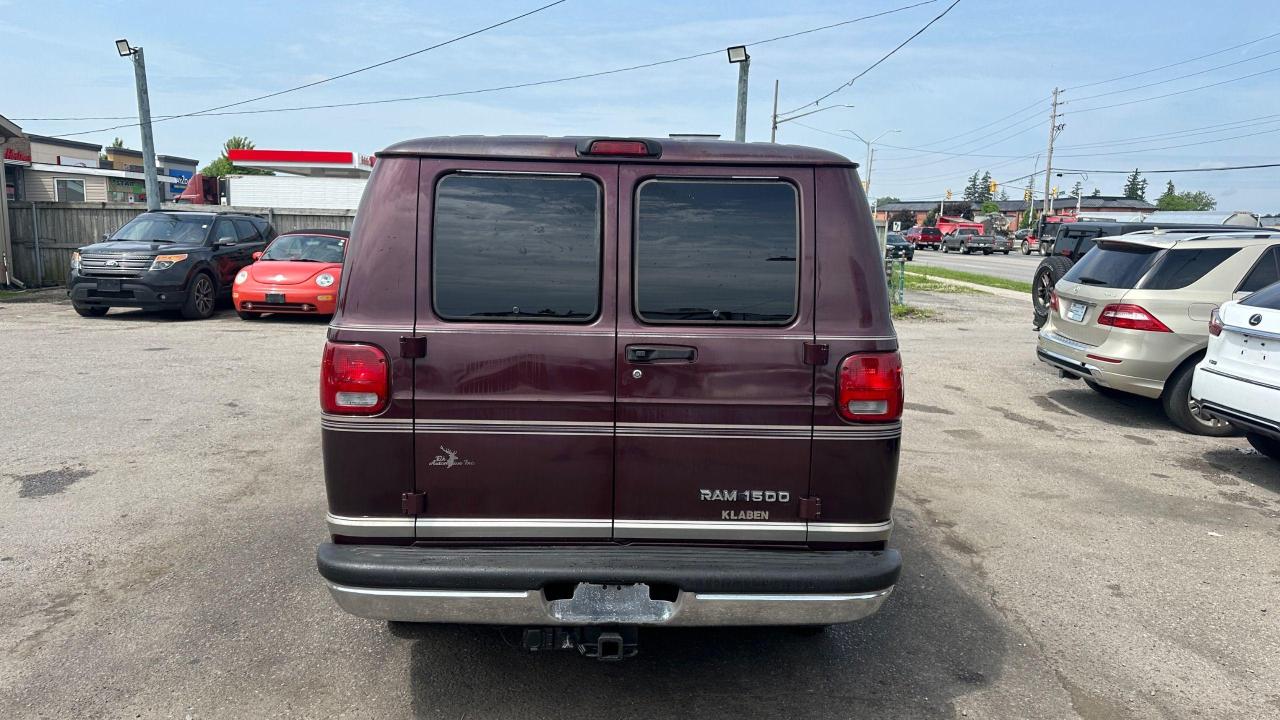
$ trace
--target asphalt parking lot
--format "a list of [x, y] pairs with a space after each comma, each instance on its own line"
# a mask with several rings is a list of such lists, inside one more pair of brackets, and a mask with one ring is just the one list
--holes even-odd
[[208, 322], [183, 322], [130, 310], [83, 320], [62, 302], [0, 303], [7, 376], [0, 412], [0, 717], [351, 717], [779, 717], [1163, 718], [1280, 717], [1280, 468], [1235, 440], [1190, 437], [1169, 426], [1154, 403], [1110, 401], [1037, 365], [1027, 303], [993, 296], [909, 294], [908, 301], [937, 310], [937, 319], [899, 322], [909, 399], [893, 541], [904, 553], [904, 578], [880, 615], [809, 638], [778, 630], [673, 630], [644, 633], [640, 658], [619, 664], [595, 663], [567, 653], [530, 656], [513, 645], [517, 636], [490, 628], [394, 625], [352, 618], [334, 607], [313, 568], [314, 547], [325, 538], [316, 387], [324, 323], [292, 319], [245, 323], [225, 309]]
[[985, 255], [978, 254], [966, 255], [958, 253], [942, 253], [937, 251], [918, 249], [911, 263], [942, 267], [994, 276], [1010, 280], [1031, 281], [1035, 271], [1043, 257], [1038, 254], [1023, 255], [1015, 249], [1008, 255], [999, 254]]

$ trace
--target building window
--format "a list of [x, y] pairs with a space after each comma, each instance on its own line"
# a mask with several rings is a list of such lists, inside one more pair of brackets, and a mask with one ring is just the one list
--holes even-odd
[[55, 180], [55, 198], [57, 201], [72, 202], [84, 202], [86, 198], [84, 181], [82, 180], [63, 178], [59, 178]]

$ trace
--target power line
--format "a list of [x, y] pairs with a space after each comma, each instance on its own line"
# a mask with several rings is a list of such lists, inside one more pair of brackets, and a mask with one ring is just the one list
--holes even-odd
[[1086, 157], [1105, 157], [1149, 152], [1197, 146], [1270, 134], [1280, 132], [1280, 127], [1256, 132], [1189, 143], [1133, 150], [1098, 153], [1070, 154], [1060, 156], [1073, 158]]
[[1228, 84], [1278, 71], [1280, 71], [1280, 67], [1276, 67], [1254, 73], [1218, 82], [1195, 87], [1151, 97], [1122, 102], [1106, 105], [1072, 110], [1064, 115], [1077, 114], [1148, 102]]
[[1138, 143], [1208, 134], [1271, 124], [1280, 122], [1280, 113], [1224, 123], [1217, 124], [1164, 133], [1113, 140], [1058, 146], [1062, 149], [1072, 150], [1115, 145], [1126, 145]]
[[[555, 0], [537, 8], [455, 37], [408, 53], [336, 75], [278, 91], [239, 101], [184, 114], [161, 117], [152, 122], [164, 121], [222, 110], [274, 97], [317, 86], [391, 64], [452, 44], [517, 21], [561, 4], [568, 0]], [[119, 129], [138, 125], [138, 122], [106, 128], [56, 135], [51, 137], [65, 137]]]
[[[618, 74], [722, 54], [723, 48], [678, 57], [623, 67], [544, 80], [518, 83], [467, 90], [446, 92], [423, 95], [348, 102], [221, 112], [214, 109], [179, 115], [161, 116], [165, 120], [186, 117], [210, 117], [232, 115], [245, 115], [331, 109], [419, 101], [489, 93], [542, 86]], [[854, 18], [751, 42], [746, 45], [761, 45], [780, 41], [882, 17], [936, 2], [938, 0], [922, 0], [911, 4]], [[137, 122], [115, 127], [57, 135], [51, 137], [66, 137], [135, 126]], [[114, 119], [137, 119], [131, 116]]]
[[1032, 103], [1011, 113], [986, 124], [962, 133], [938, 140], [925, 143], [921, 147], [927, 147], [933, 145], [937, 145], [973, 133], [991, 126], [1041, 105], [1047, 100], [1049, 96], [1044, 96]]
[[1253, 62], [1266, 57], [1280, 53], [1280, 48], [1263, 54], [1220, 65], [1195, 72], [1182, 75], [1133, 87], [1120, 89], [1072, 99], [1063, 103], [1077, 102], [1144, 89], [1204, 74], [1225, 68], [1249, 62]]
[[1280, 32], [1278, 32], [1253, 40], [1188, 59], [1133, 73], [1065, 88], [1064, 91], [1070, 91], [1131, 78], [1186, 64], [1217, 55], [1280, 36]]
[[846, 88], [852, 86], [856, 81], [887, 60], [897, 52], [950, 12], [961, 0], [954, 0], [947, 8], [881, 58], [845, 83], [815, 100], [783, 113], [783, 115], [791, 114], [807, 107], [818, 105], [824, 100]]
[[[1140, 171], [1144, 174], [1150, 175], [1163, 174], [1186, 173], [1213, 172], [1280, 167], [1280, 163], [1261, 164], [1230, 166], [1210, 168], [1191, 168], [1148, 170]], [[1096, 169], [1085, 170], [1060, 168], [1060, 172], [1099, 174], [1129, 174], [1134, 170], [1118, 170]]]

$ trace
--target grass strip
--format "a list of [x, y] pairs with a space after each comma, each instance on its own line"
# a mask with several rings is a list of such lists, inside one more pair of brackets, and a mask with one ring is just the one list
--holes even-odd
[[936, 277], [962, 281], [992, 287], [1012, 290], [1027, 293], [1031, 293], [1031, 284], [1027, 282], [996, 277], [983, 274], [933, 266], [915, 264], [910, 267], [909, 272]]

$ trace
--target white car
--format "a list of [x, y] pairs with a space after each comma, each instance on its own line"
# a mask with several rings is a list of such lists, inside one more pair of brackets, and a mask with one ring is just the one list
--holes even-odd
[[1260, 452], [1280, 461], [1280, 282], [1271, 285], [1239, 301], [1225, 303], [1212, 314], [1209, 343], [1206, 356], [1196, 368], [1191, 393], [1202, 414], [1226, 421], [1245, 432], [1249, 443]]

